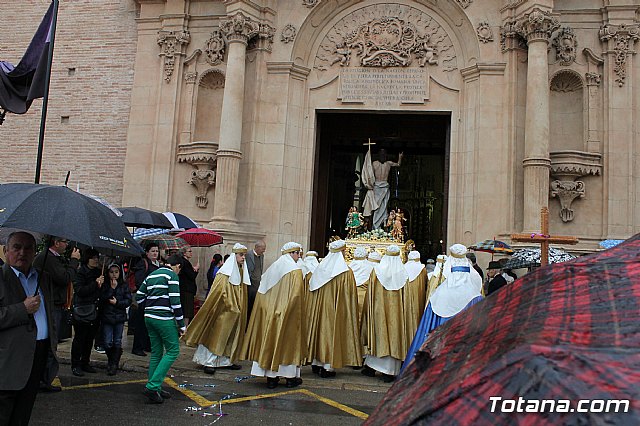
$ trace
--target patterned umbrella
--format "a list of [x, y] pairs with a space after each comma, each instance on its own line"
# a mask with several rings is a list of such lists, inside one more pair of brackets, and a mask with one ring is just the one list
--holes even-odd
[[174, 230], [184, 230], [193, 228], [197, 228], [200, 226], [196, 222], [187, 216], [179, 213], [173, 212], [164, 212], [163, 215], [165, 215], [169, 221], [173, 224]]
[[[540, 266], [540, 248], [529, 249], [524, 249], [517, 250], [507, 262], [504, 266], [505, 269], [514, 269], [527, 268], [536, 266]], [[565, 262], [576, 258], [577, 257], [558, 249], [551, 247], [549, 249], [549, 264], [554, 263]]]
[[502, 254], [509, 255], [514, 253], [513, 249], [507, 244], [501, 241], [493, 239], [488, 239], [475, 244], [468, 248], [475, 251], [486, 252], [496, 254]]
[[402, 375], [387, 393], [366, 423], [370, 425], [410, 425], [414, 424], [479, 425], [513, 424], [532, 425], [617, 425], [640, 424], [640, 330], [640, 234], [612, 249], [581, 257], [569, 262], [551, 264], [527, 275], [456, 316], [433, 332]]
[[161, 234], [157, 235], [149, 236], [140, 239], [141, 244], [144, 245], [150, 243], [157, 243], [160, 249], [171, 250], [176, 250], [180, 249], [189, 245], [185, 240], [179, 237], [171, 235], [165, 234]]
[[219, 244], [223, 243], [223, 237], [219, 234], [214, 231], [204, 228], [194, 228], [178, 233], [177, 236], [183, 239], [193, 247], [208, 247]]

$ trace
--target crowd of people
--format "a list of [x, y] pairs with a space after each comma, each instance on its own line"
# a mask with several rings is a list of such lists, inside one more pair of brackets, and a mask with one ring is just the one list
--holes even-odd
[[70, 249], [67, 239], [50, 237], [48, 247], [36, 256], [36, 241], [30, 233], [18, 232], [10, 235], [4, 248], [7, 262], [2, 268], [0, 291], [1, 344], [35, 346], [35, 350], [24, 350], [29, 356], [0, 355], [0, 369], [7, 372], [0, 381], [0, 424], [10, 424], [29, 415], [37, 390], [60, 391], [53, 383], [59, 369], [56, 352], [65, 309], [71, 305], [74, 331], [71, 347], [71, 371], [76, 377], [97, 372], [89, 363], [94, 343], [102, 346], [107, 357], [107, 374], [116, 375], [122, 354], [125, 323], [133, 334], [132, 354], [145, 357], [150, 351], [148, 381], [143, 392], [151, 403], [160, 403], [171, 396], [160, 385], [181, 350], [179, 340], [196, 349], [193, 360], [210, 375], [220, 368], [241, 369], [240, 361], [251, 361], [251, 375], [266, 378], [266, 386], [272, 390], [283, 380], [289, 389], [301, 385], [301, 366], [309, 365], [320, 378], [334, 378], [337, 369], [348, 366], [360, 369], [362, 374], [391, 382], [409, 362], [433, 329], [514, 279], [496, 261], [489, 264], [486, 283], [472, 253], [459, 243], [451, 247], [449, 254], [422, 264], [418, 251], [411, 251], [403, 264], [398, 246], [389, 245], [384, 254], [362, 247], [356, 248], [349, 263], [344, 256], [346, 245], [343, 240], [331, 241], [328, 254], [319, 261], [317, 251], [304, 252], [301, 245], [292, 241], [282, 246], [279, 258], [264, 271], [265, 242], [258, 241], [251, 250], [238, 242], [229, 256], [214, 255], [207, 272], [207, 298], [197, 314], [194, 304], [199, 264], [191, 264], [193, 250], [188, 246], [162, 260], [158, 244], [147, 244], [143, 258], [129, 266], [102, 257], [94, 249]]

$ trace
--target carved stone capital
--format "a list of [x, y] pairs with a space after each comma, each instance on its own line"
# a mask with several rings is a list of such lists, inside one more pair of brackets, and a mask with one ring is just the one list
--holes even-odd
[[621, 24], [617, 26], [608, 24], [601, 27], [599, 32], [600, 40], [609, 42], [610, 49], [613, 48], [613, 52], [615, 56], [615, 60], [614, 71], [616, 75], [616, 81], [621, 88], [624, 85], [626, 77], [626, 64], [629, 54], [633, 53], [633, 45], [640, 37], [640, 24], [633, 24], [631, 25]]
[[476, 29], [479, 40], [483, 43], [487, 43], [492, 41], [494, 40], [493, 36], [493, 32], [489, 23], [487, 22], [481, 22]]
[[205, 141], [199, 141], [186, 144], [180, 144], [178, 147], [178, 162], [185, 162], [192, 165], [196, 169], [192, 171], [187, 183], [195, 186], [197, 193], [195, 198], [197, 207], [206, 208], [208, 201], [208, 191], [211, 186], [215, 185], [216, 177], [217, 153], [217, 143]]
[[586, 83], [587, 81], [587, 86], [599, 86], [601, 82], [602, 75], [598, 73], [592, 72], [587, 72], [585, 75]]
[[164, 58], [164, 67], [165, 81], [169, 84], [175, 67], [175, 63], [176, 57], [184, 56], [185, 54], [183, 48], [190, 43], [190, 33], [187, 31], [170, 31], [162, 30], [158, 32], [157, 41], [158, 44], [161, 48], [160, 56]]
[[577, 198], [583, 198], [585, 195], [585, 184], [581, 181], [565, 181], [555, 180], [550, 183], [550, 193], [552, 197], [559, 199], [561, 207], [560, 216], [564, 223], [574, 220], [574, 211], [571, 207], [572, 202]]
[[571, 65], [576, 60], [578, 44], [576, 36], [572, 28], [568, 27], [565, 27], [554, 37], [552, 45], [556, 51], [556, 59], [559, 61], [560, 65], [567, 66]]
[[259, 50], [263, 50], [268, 52], [272, 52], [272, 48], [273, 40], [276, 32], [276, 28], [267, 23], [259, 23], [259, 29], [258, 36], [255, 40], [256, 42], [256, 46], [250, 46], [250, 48], [256, 48]]
[[281, 41], [286, 44], [294, 41], [297, 32], [296, 27], [291, 24], [288, 24], [282, 29], [281, 34]]
[[510, 50], [519, 49], [526, 49], [526, 42], [522, 36], [518, 33], [517, 26], [517, 22], [513, 20], [506, 20], [500, 28], [500, 46], [502, 53], [506, 52]]
[[260, 24], [240, 12], [238, 12], [221, 21], [220, 30], [225, 36], [229, 42], [239, 42], [247, 44], [249, 39], [250, 39], [258, 34], [260, 30]]
[[224, 57], [226, 48], [226, 44], [222, 32], [218, 30], [214, 30], [211, 34], [209, 38], [206, 43], [205, 50], [207, 63], [214, 66], [219, 64], [224, 61]]
[[525, 14], [517, 21], [516, 28], [519, 34], [521, 35], [530, 43], [534, 41], [548, 41], [550, 38], [552, 33], [560, 27], [559, 20], [548, 11], [536, 7], [530, 12]]

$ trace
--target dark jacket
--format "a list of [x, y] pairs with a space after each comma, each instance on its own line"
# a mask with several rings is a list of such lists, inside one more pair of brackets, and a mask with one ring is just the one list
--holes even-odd
[[74, 282], [74, 304], [79, 306], [98, 302], [99, 300], [101, 291], [97, 284], [96, 280], [102, 273], [101, 269], [99, 268], [90, 269], [88, 266], [83, 264], [79, 269]]
[[138, 261], [133, 267], [135, 275], [136, 286], [136, 290], [139, 289], [143, 282], [149, 274], [158, 269], [160, 267], [153, 264], [148, 258], [144, 257]]
[[[36, 346], [37, 333], [35, 319], [27, 313], [24, 303], [26, 295], [20, 281], [7, 263], [0, 270], [0, 391], [8, 390], [13, 391], [22, 389], [27, 383], [31, 372]], [[52, 320], [53, 306], [51, 278], [45, 273], [40, 283], [47, 315], [47, 321], [51, 351], [54, 357], [56, 353], [58, 337]]]
[[[127, 284], [123, 281], [121, 279], [114, 290], [109, 283], [105, 282], [102, 288], [100, 297], [102, 310], [102, 321], [109, 324], [123, 323], [127, 321], [127, 314], [126, 309], [132, 304], [132, 296]], [[112, 305], [109, 301], [112, 297], [116, 297], [116, 304]]]
[[181, 269], [179, 275], [180, 291], [185, 293], [196, 294], [197, 290], [196, 278], [198, 274], [194, 269], [190, 261], [183, 257]]
[[45, 255], [46, 253], [46, 265], [44, 269], [51, 278], [53, 286], [53, 303], [58, 306], [66, 304], [67, 294], [67, 286], [75, 281], [79, 263], [77, 259], [68, 260], [61, 256], [56, 256], [46, 250], [42, 250], [34, 259], [33, 266], [39, 271], [43, 269]]
[[494, 292], [498, 290], [504, 286], [508, 284], [507, 283], [505, 279], [501, 274], [497, 274], [488, 284], [487, 286], [487, 290], [486, 295], [488, 296]]

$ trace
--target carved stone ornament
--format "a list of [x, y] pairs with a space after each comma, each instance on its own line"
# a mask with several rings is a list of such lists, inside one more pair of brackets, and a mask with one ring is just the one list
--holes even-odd
[[571, 65], [575, 61], [577, 54], [578, 42], [573, 29], [569, 27], [564, 27], [555, 37], [553, 40], [553, 46], [556, 51], [556, 59], [559, 61], [560, 65], [567, 66]]
[[175, 68], [175, 63], [176, 57], [184, 56], [182, 49], [185, 46], [190, 42], [190, 35], [188, 31], [184, 31], [178, 32], [162, 30], [158, 32], [157, 42], [161, 49], [161, 53], [158, 55], [164, 58], [164, 80], [169, 83]]
[[585, 74], [585, 78], [588, 86], [599, 86], [601, 82], [602, 75], [598, 73], [592, 72], [588, 72]]
[[472, 0], [456, 0], [460, 5], [463, 9], [465, 9], [470, 6], [470, 4], [474, 1]]
[[580, 90], [583, 88], [583, 84], [582, 80], [577, 72], [567, 69], [563, 69], [555, 74], [551, 80], [550, 87], [550, 91], [561, 92], [572, 92]]
[[274, 27], [266, 23], [259, 23], [258, 44], [258, 48], [264, 50], [268, 52], [272, 52], [272, 47], [273, 41], [276, 31]]
[[559, 20], [548, 11], [535, 7], [532, 11], [524, 15], [516, 24], [516, 30], [526, 39], [528, 43], [533, 41], [540, 40], [548, 41], [552, 33], [560, 27]]
[[564, 181], [556, 180], [551, 182], [550, 186], [551, 188], [551, 196], [559, 199], [561, 207], [560, 216], [563, 222], [568, 222], [573, 220], [575, 215], [574, 211], [571, 207], [572, 202], [577, 198], [583, 198], [585, 195], [585, 184], [581, 181]]
[[640, 24], [629, 25], [621, 24], [619, 26], [605, 25], [600, 29], [599, 33], [601, 41], [606, 41], [613, 40], [615, 59], [614, 71], [617, 77], [616, 81], [621, 88], [624, 85], [626, 77], [626, 64], [628, 56], [633, 52], [632, 48], [634, 43], [640, 38]]
[[308, 8], [312, 8], [316, 6], [320, 1], [321, 0], [302, 0], [302, 5], [308, 7]]
[[287, 24], [282, 30], [281, 35], [281, 41], [286, 44], [294, 41], [297, 31], [295, 27], [291, 24]]
[[216, 180], [217, 144], [210, 142], [194, 142], [186, 144], [182, 144], [178, 146], [178, 161], [188, 163], [197, 168], [191, 172], [191, 176], [187, 181], [188, 184], [195, 186], [197, 192], [195, 197], [197, 206], [201, 208], [206, 208], [208, 204], [208, 191], [210, 187], [215, 185]]
[[491, 27], [488, 22], [483, 22], [478, 25], [477, 30], [477, 34], [479, 39], [482, 43], [486, 43], [490, 42], [494, 40], [493, 35], [493, 33]]
[[523, 49], [523, 50], [527, 48], [526, 40], [518, 33], [517, 26], [517, 22], [513, 20], [508, 20], [504, 22], [504, 25], [500, 29], [500, 46], [502, 53], [506, 52], [510, 50], [519, 49]]
[[457, 69], [456, 56], [452, 41], [446, 32], [432, 17], [413, 7], [397, 4], [390, 5], [376, 4], [358, 9], [334, 25], [328, 32], [318, 48], [314, 68], [320, 71], [325, 71], [335, 66], [346, 67], [352, 65], [366, 67], [408, 67], [416, 60], [418, 67], [441, 65], [446, 72]]
[[226, 48], [226, 44], [224, 38], [222, 34], [219, 30], [214, 30], [211, 34], [206, 44], [205, 50], [206, 56], [206, 61], [211, 65], [217, 65], [224, 61], [224, 57]]
[[260, 30], [260, 24], [238, 11], [235, 15], [230, 16], [226, 19], [222, 20], [220, 26], [220, 31], [224, 34], [228, 41], [240, 41], [246, 43], [250, 39], [258, 34]]
[[184, 77], [187, 84], [195, 84], [197, 80], [197, 77], [198, 73], [194, 71], [195, 72], [186, 72]]

